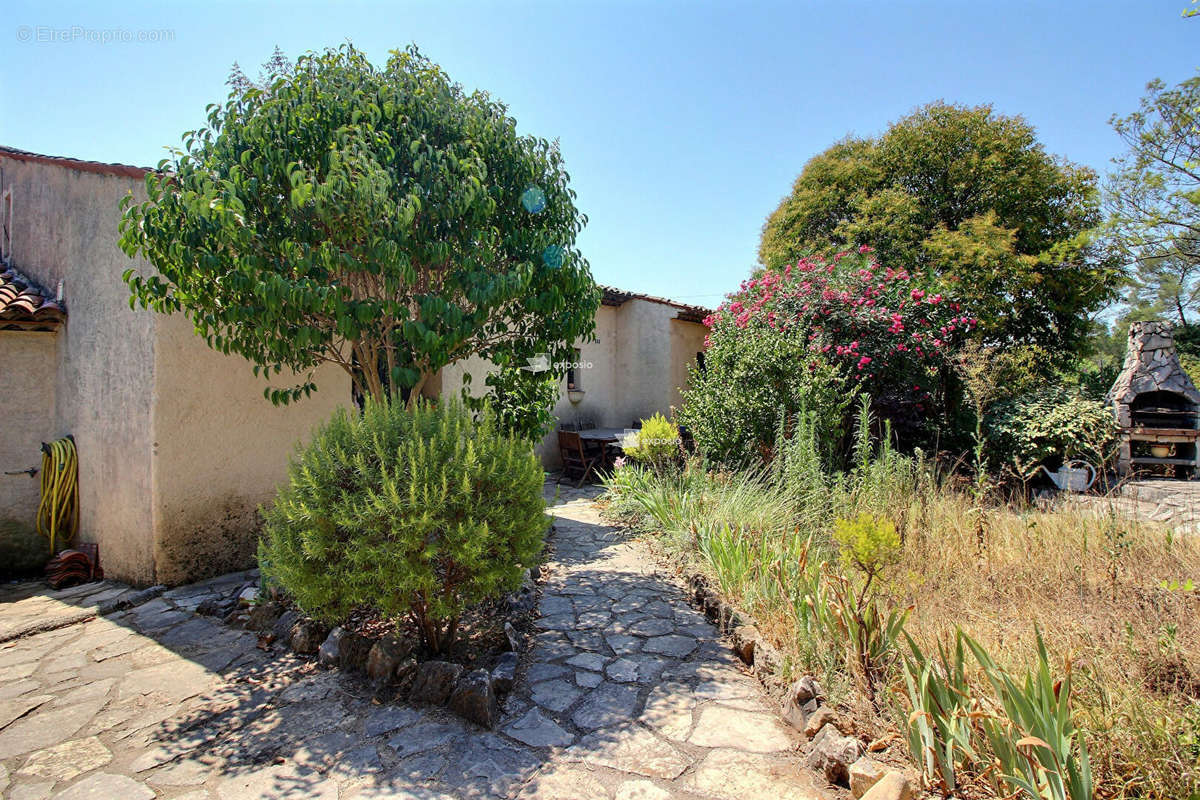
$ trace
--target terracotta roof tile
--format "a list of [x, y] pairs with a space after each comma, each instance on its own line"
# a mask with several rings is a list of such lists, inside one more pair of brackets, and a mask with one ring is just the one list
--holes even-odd
[[142, 178], [149, 172], [154, 171], [150, 168], [116, 163], [100, 162], [61, 156], [53, 156], [31, 152], [7, 146], [0, 145], [0, 158], [7, 157], [15, 160], [49, 164], [91, 173], [138, 178]]
[[705, 307], [679, 303], [668, 299], [645, 294], [621, 290], [613, 287], [601, 285], [603, 305], [618, 306], [631, 299], [636, 299], [669, 306], [679, 310], [678, 318], [689, 321], [700, 322], [711, 313], [711, 310]]
[[15, 269], [0, 266], [0, 328], [51, 329], [66, 318], [66, 311], [62, 304], [54, 299], [51, 293]]

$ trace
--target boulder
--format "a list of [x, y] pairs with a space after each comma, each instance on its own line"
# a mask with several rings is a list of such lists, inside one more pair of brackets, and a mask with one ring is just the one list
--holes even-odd
[[751, 666], [754, 662], [756, 645], [760, 642], [761, 636], [757, 628], [750, 625], [742, 625], [734, 628], [731, 637], [734, 651], [743, 662]]
[[825, 696], [822, 688], [814, 677], [806, 675], [793, 683], [789, 688], [789, 693], [795, 703], [802, 706], [811, 700], [821, 700]]
[[247, 628], [257, 632], [266, 632], [272, 629], [276, 621], [282, 614], [282, 607], [276, 602], [269, 601], [253, 606], [248, 613]]
[[461, 675], [455, 684], [449, 699], [449, 708], [461, 717], [488, 729], [494, 728], [500, 716], [498, 701], [492, 687], [491, 677], [487, 670], [480, 669]]
[[329, 629], [327, 625], [311, 619], [302, 619], [292, 629], [290, 643], [294, 652], [303, 655], [310, 655], [316, 653], [328, 635]]
[[821, 706], [807, 719], [803, 733], [810, 739], [815, 737], [825, 725], [832, 725], [839, 729], [839, 731], [844, 733], [837, 714], [829, 706]]
[[237, 597], [237, 604], [242, 607], [248, 607], [252, 606], [257, 602], [259, 595], [259, 590], [257, 586], [252, 585], [244, 587]]
[[848, 777], [851, 793], [856, 798], [861, 798], [877, 783], [881, 780], [888, 771], [884, 765], [867, 756], [863, 756], [853, 763], [848, 770]]
[[463, 672], [463, 666], [447, 662], [434, 660], [422, 663], [417, 667], [409, 694], [410, 702], [437, 706], [444, 705], [452, 693], [459, 678]]
[[275, 622], [272, 628], [272, 633], [276, 642], [284, 642], [290, 644], [293, 627], [301, 620], [301, 615], [299, 611], [292, 609], [284, 612]]
[[340, 665], [340, 643], [346, 631], [339, 626], [332, 629], [318, 650], [318, 663], [324, 668], [332, 668]]
[[357, 633], [347, 632], [340, 641], [340, 659], [339, 664], [342, 669], [361, 672], [365, 670], [370, 651], [373, 647], [374, 641], [368, 637]]
[[876, 783], [859, 800], [915, 800], [918, 794], [915, 784], [903, 774], [897, 771], [890, 771]]
[[806, 763], [808, 767], [823, 774], [830, 783], [848, 785], [849, 766], [864, 755], [863, 747], [856, 739], [842, 735], [834, 725], [825, 725], [812, 741]]
[[818, 710], [819, 706], [817, 699], [812, 699], [801, 705], [794, 702], [790, 697], [785, 699], [780, 713], [784, 720], [796, 730], [803, 732], [807, 723], [808, 718]]
[[366, 671], [368, 676], [377, 682], [384, 683], [389, 683], [395, 680], [397, 668], [411, 652], [409, 646], [396, 637], [389, 636], [377, 640], [370, 649], [366, 661]]
[[493, 690], [498, 693], [506, 693], [512, 690], [515, 680], [515, 675], [518, 663], [518, 658], [515, 652], [506, 652], [500, 656], [491, 673], [491, 678]]

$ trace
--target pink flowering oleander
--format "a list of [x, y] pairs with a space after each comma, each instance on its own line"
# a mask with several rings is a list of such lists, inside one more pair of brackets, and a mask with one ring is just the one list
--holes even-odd
[[943, 292], [916, 286], [909, 269], [879, 264], [868, 246], [841, 251], [830, 258], [810, 255], [780, 269], [771, 269], [745, 281], [706, 321], [714, 330], [763, 331], [786, 335], [803, 334], [805, 349], [844, 365], [849, 373], [861, 381], [891, 380], [906, 375], [919, 381], [899, 380], [898, 386], [920, 385], [945, 365], [948, 350], [956, 346], [979, 322], [964, 311], [959, 300]]

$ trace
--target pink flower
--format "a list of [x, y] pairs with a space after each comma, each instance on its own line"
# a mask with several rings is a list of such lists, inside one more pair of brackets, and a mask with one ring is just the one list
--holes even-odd
[[918, 301], [922, 299], [925, 295], [924, 291], [919, 289], [915, 289], [911, 291], [911, 296], [913, 300]]
[[859, 361], [857, 365], [857, 369], [861, 371], [863, 368], [872, 362], [871, 357], [863, 356]]
[[873, 252], [873, 248], [867, 245], [863, 245], [858, 248], [858, 253], [863, 254]]

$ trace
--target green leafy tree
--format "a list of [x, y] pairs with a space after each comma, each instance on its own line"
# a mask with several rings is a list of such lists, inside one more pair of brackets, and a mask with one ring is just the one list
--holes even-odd
[[1110, 124], [1128, 147], [1126, 153], [1115, 161], [1118, 169], [1108, 180], [1106, 202], [1110, 217], [1109, 227], [1120, 254], [1133, 268], [1127, 301], [1139, 316], [1170, 315], [1181, 325], [1190, 324], [1200, 307], [1200, 114], [1200, 76], [1195, 76], [1170, 89], [1160, 80], [1151, 81], [1137, 111], [1126, 116], [1114, 116]]
[[135, 301], [160, 312], [184, 312], [213, 349], [244, 356], [264, 375], [291, 370], [302, 377], [298, 385], [264, 390], [272, 402], [287, 402], [313, 391], [312, 371], [324, 362], [344, 367], [362, 395], [380, 398], [394, 392], [414, 403], [427, 379], [442, 367], [473, 354], [501, 363], [520, 363], [538, 353], [549, 353], [552, 362], [569, 360], [574, 339], [591, 335], [599, 294], [574, 240], [587, 219], [577, 211], [557, 144], [519, 134], [505, 106], [482, 92], [468, 93], [414, 48], [394, 53], [380, 69], [350, 45], [300, 57], [294, 65], [275, 58], [261, 84], [233, 75], [228, 102], [210, 108], [207, 127], [184, 134], [184, 148], [146, 177], [147, 202], [124, 205], [121, 245], [128, 255], [147, 258], [158, 274], [125, 273]]
[[810, 160], [764, 227], [759, 253], [761, 264], [776, 270], [806, 254], [865, 244], [874, 248], [881, 263], [907, 269], [929, 284], [926, 289], [954, 294], [979, 321], [978, 336], [985, 343], [1042, 345], [1048, 352], [1065, 353], [1082, 346], [1089, 330], [1089, 315], [1113, 298], [1120, 276], [1112, 256], [1088, 234], [1101, 220], [1095, 173], [1046, 153], [1023, 118], [998, 115], [988, 106], [970, 107], [940, 103], [927, 105], [895, 123], [881, 137], [846, 139]]
[[367, 400], [362, 415], [339, 410], [296, 456], [274, 503], [264, 510], [265, 524], [258, 556], [265, 578], [284, 587], [307, 614], [339, 624], [357, 607], [368, 606], [398, 624], [412, 623], [432, 652], [445, 652], [454, 643], [459, 616], [470, 605], [520, 587], [523, 571], [537, 562], [549, 524], [542, 495], [544, 472], [526, 443], [505, 433], [489, 409], [473, 414], [456, 401], [406, 408], [398, 402]]

